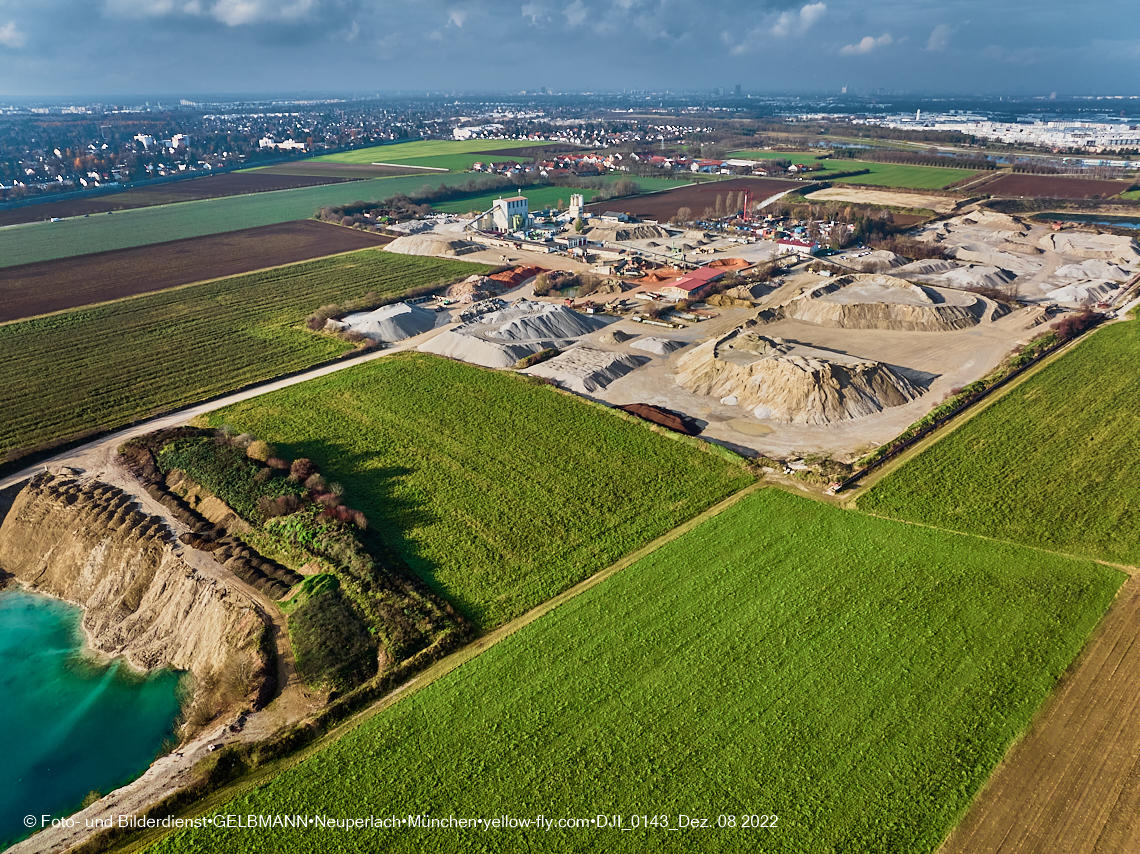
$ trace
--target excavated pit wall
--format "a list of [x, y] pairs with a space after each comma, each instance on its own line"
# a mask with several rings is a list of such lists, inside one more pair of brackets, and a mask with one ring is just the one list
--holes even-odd
[[142, 670], [166, 666], [191, 672], [200, 680], [221, 672], [234, 654], [247, 653], [253, 660], [255, 681], [265, 682], [266, 666], [261, 644], [269, 626], [257, 606], [220, 581], [198, 572], [175, 553], [175, 539], [161, 517], [145, 515], [131, 497], [111, 485], [45, 474], [35, 477], [18, 495], [0, 526], [0, 568], [30, 588], [76, 604], [84, 609], [82, 624], [92, 649], [110, 655], [123, 657]]

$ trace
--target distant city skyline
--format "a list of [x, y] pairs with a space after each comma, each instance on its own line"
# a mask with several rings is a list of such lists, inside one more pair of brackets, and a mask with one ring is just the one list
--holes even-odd
[[1140, 29], [1130, 3], [1102, 0], [1076, 8], [1055, 2], [1003, 2], [998, 8], [981, 0], [889, 0], [873, 3], [833, 0], [794, 3], [729, 0], [711, 7], [672, 0], [539, 0], [507, 5], [488, 2], [319, 0], [0, 0], [0, 98], [42, 97], [181, 96], [191, 93], [459, 91], [463, 92], [552, 91], [699, 90], [751, 93], [873, 93], [879, 89], [952, 94], [1140, 94]]

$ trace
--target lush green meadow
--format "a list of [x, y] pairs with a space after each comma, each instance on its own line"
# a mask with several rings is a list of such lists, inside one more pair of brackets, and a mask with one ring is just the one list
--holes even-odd
[[262, 436], [289, 458], [310, 457], [330, 479], [341, 482], [375, 529], [431, 587], [482, 628], [497, 625], [542, 602], [662, 534], [753, 480], [740, 465], [661, 435], [531, 379], [410, 352], [373, 362], [210, 413], [209, 422]]
[[310, 218], [321, 206], [345, 204], [357, 200], [381, 199], [400, 193], [411, 193], [427, 184], [438, 185], [431, 175], [415, 175], [327, 185], [150, 207], [51, 222], [37, 223], [0, 229], [0, 268], [115, 249], [120, 249]]
[[[933, 852], [1079, 650], [1124, 577], [1095, 564], [846, 512], [776, 490], [758, 492], [506, 639], [445, 677], [371, 719], [319, 753], [216, 811], [225, 814], [296, 814], [346, 818], [405, 816], [568, 819], [621, 816], [625, 829], [498, 830], [409, 828], [226, 830], [211, 828], [181, 832], [150, 849], [159, 852], [288, 852], [625, 851], [903, 852]], [[707, 819], [710, 827], [680, 831], [634, 825], [634, 816], [661, 817], [674, 829], [681, 815]], [[776, 828], [742, 829], [743, 815], [776, 816]], [[731, 816], [736, 828], [717, 829], [718, 816]]]
[[485, 153], [508, 149], [538, 147], [548, 143], [519, 140], [476, 140], [426, 140], [371, 147], [313, 158], [318, 161], [365, 164], [383, 163], [441, 168], [453, 171], [467, 171], [473, 163], [505, 158], [495, 158]]
[[1131, 465], [1140, 450], [1140, 376], [1135, 367], [1140, 358], [1140, 322], [1132, 321], [1106, 327], [896, 471], [888, 475], [858, 501], [861, 510], [1006, 539], [1042, 548], [1140, 566], [1140, 488]]
[[[972, 170], [948, 167], [906, 165], [842, 159], [820, 159], [814, 154], [748, 150], [732, 152], [731, 156], [746, 159], [785, 159], [797, 165], [809, 164], [817, 165], [824, 170], [819, 177], [836, 183], [850, 183], [876, 186], [918, 189], [939, 189], [976, 173]], [[867, 169], [867, 174], [835, 178], [828, 178], [828, 172], [853, 171]]]
[[[582, 192], [588, 204], [596, 191], [590, 190], [579, 190], [569, 187], [542, 187], [523, 187], [520, 194], [527, 197], [532, 211], [545, 209], [557, 205], [560, 200], [568, 205], [571, 194]], [[431, 206], [436, 210], [453, 213], [463, 213], [488, 210], [497, 198], [513, 194], [509, 188], [465, 199], [436, 203]], [[651, 192], [673, 189], [690, 180], [687, 175], [678, 180], [674, 179], [618, 175], [607, 176], [607, 183], [627, 178], [633, 181], [640, 187], [642, 192]], [[616, 199], [615, 204], [621, 205]]]
[[1135, 190], [1130, 190], [1124, 193], [1120, 194], [1119, 198], [1130, 200], [1140, 200], [1140, 188]]
[[869, 174], [865, 174], [828, 179], [834, 183], [848, 183], [875, 186], [917, 189], [939, 189], [978, 173], [974, 170], [946, 167], [937, 167], [882, 163], [852, 160], [843, 162], [843, 166], [852, 169], [870, 169]]
[[463, 262], [364, 250], [353, 253], [205, 283], [0, 327], [0, 461], [8, 454], [96, 430], [121, 426], [154, 413], [187, 405], [247, 384], [311, 366], [345, 352], [349, 346], [334, 338], [314, 335], [299, 328], [305, 316], [321, 305], [360, 297], [372, 290], [379, 295], [398, 294], [416, 286], [450, 281], [489, 268]]

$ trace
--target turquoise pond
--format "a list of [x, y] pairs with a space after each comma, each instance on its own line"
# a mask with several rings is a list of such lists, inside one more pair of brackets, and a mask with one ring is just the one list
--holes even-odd
[[179, 675], [168, 671], [142, 677], [121, 661], [97, 661], [83, 651], [79, 608], [47, 597], [13, 589], [0, 592], [0, 698], [4, 735], [0, 742], [0, 849], [26, 835], [24, 816], [61, 815], [74, 811], [92, 789], [105, 793], [140, 775], [156, 757], [172, 733], [179, 710]]

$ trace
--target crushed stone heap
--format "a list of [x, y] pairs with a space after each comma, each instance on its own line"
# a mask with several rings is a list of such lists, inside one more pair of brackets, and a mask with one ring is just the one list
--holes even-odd
[[885, 364], [853, 358], [836, 352], [785, 343], [782, 339], [765, 337], [757, 332], [752, 321], [724, 336], [702, 344], [678, 359], [675, 380], [682, 388], [752, 410], [755, 417], [787, 423], [822, 425], [867, 416], [918, 398], [923, 391]]

